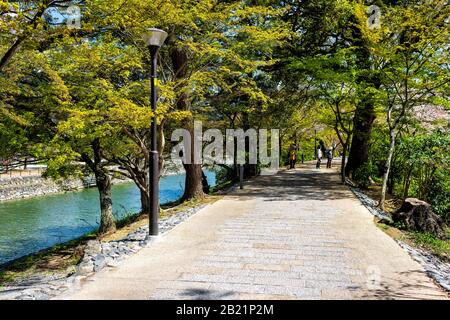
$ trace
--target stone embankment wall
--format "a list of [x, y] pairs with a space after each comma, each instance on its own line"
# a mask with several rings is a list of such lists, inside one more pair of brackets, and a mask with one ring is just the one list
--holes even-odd
[[[0, 201], [19, 199], [39, 196], [77, 190], [95, 186], [95, 181], [91, 176], [83, 179], [74, 179], [58, 180], [48, 179], [38, 176], [26, 176], [24, 177], [17, 177], [0, 179]], [[114, 179], [113, 183], [125, 182], [123, 180]]]

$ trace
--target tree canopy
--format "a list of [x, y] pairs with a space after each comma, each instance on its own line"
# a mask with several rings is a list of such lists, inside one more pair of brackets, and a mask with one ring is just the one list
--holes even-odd
[[[341, 169], [342, 181], [351, 178], [363, 186], [374, 180], [382, 186], [380, 206], [384, 206], [386, 193], [403, 198], [414, 195], [431, 202], [437, 212], [448, 218], [450, 195], [448, 157], [450, 73], [449, 56], [449, 3], [443, 0], [374, 1], [381, 11], [380, 25], [371, 24], [370, 2], [359, 0], [262, 1], [242, 0], [154, 0], [35, 1], [0, 1], [0, 159], [19, 164], [24, 157], [47, 163], [47, 175], [55, 178], [92, 173], [96, 177], [102, 211], [102, 233], [114, 229], [112, 214], [111, 177], [121, 176], [132, 179], [140, 190], [143, 213], [148, 211], [149, 126], [153, 116], [149, 102], [150, 53], [141, 37], [149, 27], [159, 27], [170, 35], [158, 55], [158, 104], [157, 115], [160, 167], [170, 166], [171, 143], [165, 140], [175, 128], [193, 129], [194, 120], [202, 120], [205, 128], [215, 128], [224, 132], [230, 128], [279, 128], [282, 161], [286, 160], [290, 143], [296, 143], [299, 156], [309, 161], [315, 157], [315, 143], [342, 156]], [[184, 165], [186, 177], [184, 200], [203, 196], [202, 165]], [[59, 23], [51, 8], [63, 13], [74, 4], [80, 8], [80, 28], [70, 27], [65, 20]], [[237, 167], [223, 165], [227, 179], [236, 179]], [[246, 177], [257, 174], [260, 166], [245, 166]], [[426, 121], [420, 116], [437, 114]]]

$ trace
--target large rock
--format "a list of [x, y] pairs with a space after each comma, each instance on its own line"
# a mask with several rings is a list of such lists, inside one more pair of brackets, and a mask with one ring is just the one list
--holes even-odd
[[431, 205], [425, 202], [415, 198], [407, 198], [399, 210], [392, 215], [394, 222], [402, 222], [407, 230], [426, 232], [430, 233], [441, 239], [446, 239], [445, 226], [443, 219], [432, 211]]
[[86, 261], [88, 262], [83, 262], [78, 265], [77, 270], [77, 275], [88, 275], [94, 272], [95, 265], [94, 264], [92, 261]]
[[89, 240], [86, 245], [85, 249], [84, 250], [85, 255], [93, 256], [102, 252], [102, 247], [100, 241], [96, 240]]

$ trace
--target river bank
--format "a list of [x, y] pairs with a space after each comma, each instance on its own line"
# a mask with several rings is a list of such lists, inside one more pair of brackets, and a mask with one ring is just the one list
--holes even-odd
[[[75, 191], [96, 186], [95, 185], [95, 178], [90, 176], [77, 179], [64, 179], [54, 180], [49, 178], [45, 178], [41, 176], [15, 176], [10, 178], [0, 178], [0, 201], [6, 201], [23, 199], [67, 192], [71, 191]], [[112, 180], [112, 184], [126, 183], [131, 181], [128, 179], [118, 179], [116, 178]]]
[[[55, 194], [59, 194], [74, 191], [96, 187], [95, 176], [85, 176], [80, 178], [56, 179], [46, 178], [41, 175], [45, 171], [45, 167], [42, 166], [31, 170], [21, 170], [11, 171], [7, 174], [0, 175], [0, 202], [7, 201], [24, 199]], [[176, 167], [163, 172], [163, 177], [178, 175], [184, 172], [181, 168]], [[115, 185], [125, 183], [132, 183], [131, 179], [124, 177], [114, 177], [111, 184]]]
[[[99, 238], [92, 234], [54, 247], [15, 261], [0, 270], [0, 300], [46, 300], [65, 292], [93, 273], [105, 268], [112, 268], [132, 254], [147, 246], [152, 242], [152, 238], [148, 236], [148, 216], [142, 215], [136, 217], [135, 221], [129, 223], [118, 229], [115, 233]], [[160, 230], [161, 234], [167, 232], [190, 217], [209, 204], [218, 200], [217, 196], [210, 196], [203, 199], [189, 202], [161, 211]]]
[[[153, 239], [148, 236], [148, 215], [135, 215], [132, 219], [128, 218], [118, 222], [118, 231], [99, 238], [93, 233], [86, 235], [82, 237], [38, 252], [14, 261], [0, 268], [0, 300], [47, 300], [73, 289], [80, 281], [84, 281], [92, 274], [104, 268], [114, 268], [122, 261], [139, 250], [151, 244]], [[214, 195], [210, 195], [203, 198], [189, 201], [171, 207], [167, 205], [161, 210], [160, 227], [160, 233], [164, 234], [189, 218], [203, 208], [221, 199], [223, 195], [238, 187], [231, 181], [215, 186]]]
[[[49, 194], [24, 199], [5, 201], [0, 201], [0, 265], [38, 251], [79, 238], [96, 230], [99, 226], [100, 210], [97, 188], [83, 188], [76, 191]], [[119, 221], [126, 219], [140, 211], [141, 204], [140, 199], [140, 191], [132, 181], [128, 183], [119, 183], [112, 186], [113, 212], [115, 219]], [[162, 178], [160, 182], [160, 200], [162, 205], [173, 202], [179, 199], [183, 195], [185, 175], [170, 175]], [[215, 185], [215, 173], [211, 171], [204, 171], [211, 186]]]

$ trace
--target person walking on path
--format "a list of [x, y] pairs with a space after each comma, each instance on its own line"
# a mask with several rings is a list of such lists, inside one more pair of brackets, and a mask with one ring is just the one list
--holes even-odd
[[327, 150], [327, 168], [332, 168], [333, 153], [332, 149], [328, 149], [330, 150]]
[[296, 162], [297, 158], [297, 147], [295, 143], [291, 144], [289, 151], [289, 159], [290, 169], [295, 169]]
[[321, 148], [322, 147], [318, 147], [316, 157], [317, 155], [317, 158], [316, 169], [320, 169], [322, 159], [323, 155]]

